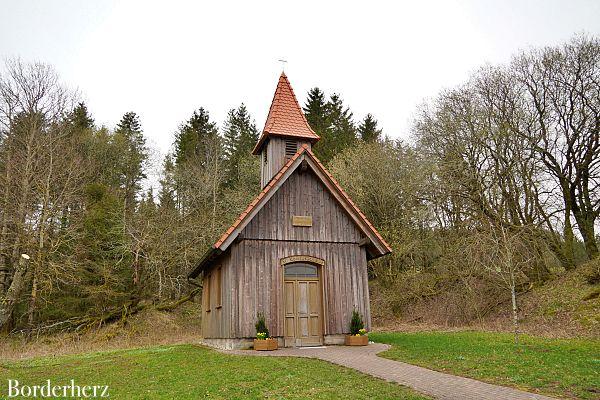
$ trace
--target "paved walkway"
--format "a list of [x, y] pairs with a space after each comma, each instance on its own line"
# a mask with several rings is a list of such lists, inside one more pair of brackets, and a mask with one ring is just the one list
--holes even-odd
[[261, 352], [245, 350], [224, 351], [225, 353], [252, 356], [286, 356], [316, 358], [354, 369], [370, 375], [410, 387], [420, 392], [438, 399], [469, 400], [517, 400], [534, 399], [539, 400], [552, 398], [507, 387], [499, 386], [435, 371], [405, 363], [391, 360], [376, 356], [376, 354], [389, 348], [386, 344], [370, 344], [363, 347], [335, 346], [312, 348], [286, 348], [268, 352]]

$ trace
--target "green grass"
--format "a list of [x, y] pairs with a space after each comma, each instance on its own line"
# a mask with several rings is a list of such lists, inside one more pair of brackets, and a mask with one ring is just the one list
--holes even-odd
[[7, 379], [17, 379], [23, 384], [31, 385], [44, 383], [47, 378], [54, 384], [66, 385], [73, 378], [78, 385], [110, 385], [110, 399], [194, 399], [202, 398], [223, 399], [305, 399], [309, 398], [336, 399], [344, 398], [353, 399], [371, 398], [376, 399], [426, 399], [403, 386], [384, 381], [319, 360], [275, 357], [257, 357], [226, 355], [200, 346], [188, 345], [177, 345], [70, 356], [38, 358], [25, 361], [0, 363], [0, 398], [7, 395]]
[[549, 339], [520, 335], [521, 345], [517, 351], [514, 345], [514, 336], [510, 334], [465, 331], [450, 333], [439, 332], [417, 333], [371, 333], [370, 337], [373, 341], [391, 344], [392, 348], [379, 356], [406, 362], [436, 370], [498, 384], [554, 395], [592, 399], [600, 398], [600, 341], [571, 339]]

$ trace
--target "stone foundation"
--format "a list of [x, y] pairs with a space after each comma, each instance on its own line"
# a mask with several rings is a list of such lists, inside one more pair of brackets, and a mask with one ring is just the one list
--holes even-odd
[[[247, 350], [253, 348], [253, 342], [254, 338], [202, 338], [200, 343], [207, 346], [223, 350]], [[279, 348], [284, 346], [284, 341], [282, 337], [277, 337], [278, 344]]]
[[[253, 342], [254, 338], [204, 338], [199, 341], [203, 345], [223, 350], [247, 350], [253, 348]], [[334, 335], [325, 335], [323, 339], [323, 345], [345, 345], [345, 334], [336, 334]], [[277, 337], [278, 345], [280, 348], [284, 348], [284, 341], [283, 337]]]
[[344, 345], [345, 343], [345, 334], [333, 334], [331, 335], [325, 335], [324, 338], [324, 345]]

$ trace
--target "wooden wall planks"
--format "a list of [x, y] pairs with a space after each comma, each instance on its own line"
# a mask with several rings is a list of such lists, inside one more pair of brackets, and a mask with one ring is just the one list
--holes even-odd
[[[309, 171], [303, 173], [296, 171], [281, 187], [242, 232], [243, 238], [278, 240], [288, 240], [357, 243], [364, 237], [346, 212], [335, 200], [320, 181]], [[293, 215], [300, 215], [313, 216], [313, 227], [297, 227], [292, 224]]]
[[[370, 328], [370, 312], [368, 286], [366, 249], [358, 244], [364, 236], [354, 223], [321, 182], [309, 171], [302, 172], [297, 169], [241, 233], [242, 240], [233, 243], [216, 264], [222, 266], [223, 307], [215, 312], [204, 312], [203, 333], [205, 338], [249, 338], [255, 335], [256, 313], [263, 312], [273, 336], [284, 336], [283, 270], [280, 262], [282, 258], [297, 255], [306, 255], [322, 259], [326, 262], [321, 271], [321, 284], [323, 288], [323, 330], [325, 335], [348, 333], [352, 310], [356, 308], [364, 316], [366, 325]], [[312, 227], [296, 227], [292, 225], [292, 215], [311, 215], [313, 220]]]

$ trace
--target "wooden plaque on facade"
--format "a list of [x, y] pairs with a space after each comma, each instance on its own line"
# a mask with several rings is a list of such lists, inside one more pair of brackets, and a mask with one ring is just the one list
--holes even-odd
[[312, 227], [312, 216], [293, 216], [292, 219], [292, 224], [293, 226], [304, 227]]

